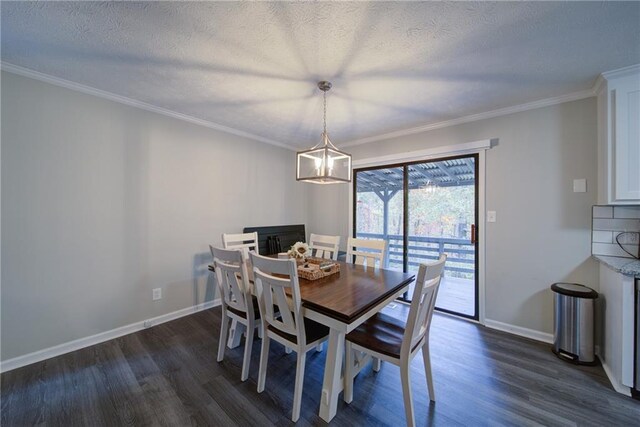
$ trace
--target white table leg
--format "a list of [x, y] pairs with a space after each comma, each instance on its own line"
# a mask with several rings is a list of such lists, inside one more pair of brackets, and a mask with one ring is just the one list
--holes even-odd
[[234, 319], [233, 318], [231, 326], [230, 333], [227, 344], [228, 348], [235, 348], [239, 346], [241, 341], [241, 337], [245, 330], [245, 326]]
[[345, 333], [332, 328], [329, 335], [329, 341], [326, 356], [326, 360], [319, 415], [324, 421], [329, 422], [336, 415], [339, 393], [343, 390], [342, 369], [345, 340]]

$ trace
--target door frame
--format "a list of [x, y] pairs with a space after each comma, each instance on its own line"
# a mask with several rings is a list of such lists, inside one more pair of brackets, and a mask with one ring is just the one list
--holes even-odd
[[[460, 318], [485, 325], [485, 294], [486, 236], [485, 201], [486, 173], [485, 158], [486, 151], [496, 145], [497, 139], [488, 139], [468, 143], [437, 147], [428, 149], [395, 154], [361, 159], [353, 162], [353, 168], [362, 169], [370, 167], [379, 167], [390, 166], [400, 163], [413, 163], [423, 161], [433, 161], [439, 158], [454, 157], [470, 154], [478, 154], [477, 171], [477, 204], [476, 202], [478, 228], [477, 257], [477, 287], [478, 321], [466, 317], [458, 316]], [[354, 235], [354, 186], [349, 184], [348, 219], [349, 234]]]

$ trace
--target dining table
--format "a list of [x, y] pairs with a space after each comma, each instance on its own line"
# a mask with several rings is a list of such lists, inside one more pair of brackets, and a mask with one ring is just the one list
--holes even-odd
[[[336, 414], [339, 395], [343, 389], [343, 375], [342, 370], [346, 335], [404, 293], [415, 278], [415, 274], [398, 271], [353, 264], [340, 261], [335, 261], [339, 266], [339, 272], [316, 280], [308, 280], [299, 276], [300, 293], [303, 316], [325, 325], [330, 328], [320, 403], [319, 415], [325, 422], [330, 422]], [[239, 346], [243, 325], [237, 324], [229, 338], [228, 347]]]

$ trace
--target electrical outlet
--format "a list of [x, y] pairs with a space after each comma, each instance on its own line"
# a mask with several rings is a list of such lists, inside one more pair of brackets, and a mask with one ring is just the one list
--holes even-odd
[[162, 289], [160, 288], [154, 288], [153, 290], [152, 297], [154, 301], [162, 299]]
[[497, 216], [496, 211], [487, 211], [487, 216], [486, 221], [491, 223], [495, 223], [497, 218]]

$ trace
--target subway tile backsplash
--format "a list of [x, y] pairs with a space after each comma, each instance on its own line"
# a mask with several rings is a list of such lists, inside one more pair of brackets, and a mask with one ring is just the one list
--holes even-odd
[[595, 243], [614, 243], [614, 240], [613, 231], [605, 231], [593, 230], [592, 235], [592, 242]]
[[[631, 258], [631, 256], [623, 251], [616, 242], [616, 236], [623, 232], [640, 232], [640, 206], [593, 206], [592, 217], [592, 254], [596, 255], [626, 257]], [[624, 247], [634, 253], [638, 253], [638, 244], [629, 244]]]
[[613, 218], [613, 207], [611, 206], [593, 206], [593, 213], [592, 217], [595, 219], [596, 218]]
[[626, 219], [640, 219], [640, 206], [616, 206], [613, 210], [613, 218]]
[[614, 218], [608, 219], [598, 218], [594, 218], [592, 223], [593, 227], [593, 230], [602, 231], [616, 231], [620, 232], [627, 231], [639, 231], [640, 225], [639, 227], [640, 220], [636, 219], [620, 219]]

